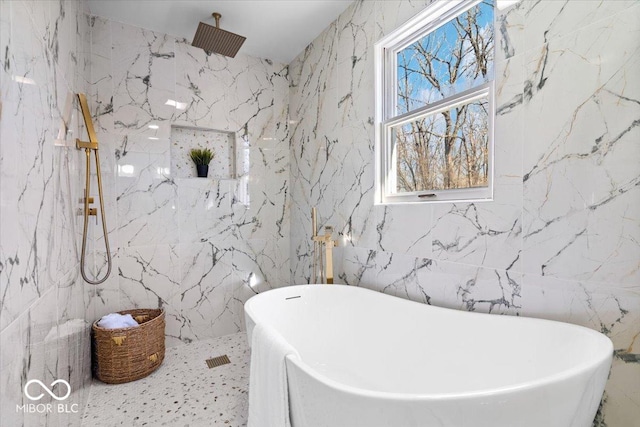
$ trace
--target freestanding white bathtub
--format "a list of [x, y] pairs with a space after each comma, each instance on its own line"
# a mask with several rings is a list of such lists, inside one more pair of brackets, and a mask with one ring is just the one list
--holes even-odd
[[437, 426], [460, 427], [591, 427], [601, 398], [611, 364], [613, 348], [611, 341], [604, 335], [584, 327], [547, 320], [473, 313], [435, 307], [405, 300], [362, 288], [336, 285], [301, 285], [277, 289], [252, 297], [245, 306], [249, 344], [255, 324], [266, 323], [298, 351], [300, 358], [287, 357], [286, 364], [292, 427], [418, 427]]

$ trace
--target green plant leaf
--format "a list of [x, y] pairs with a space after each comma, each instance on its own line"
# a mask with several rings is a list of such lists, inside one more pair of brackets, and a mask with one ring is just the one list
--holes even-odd
[[197, 165], [207, 165], [211, 162], [215, 155], [211, 149], [205, 148], [203, 149], [192, 149], [189, 154], [192, 161]]

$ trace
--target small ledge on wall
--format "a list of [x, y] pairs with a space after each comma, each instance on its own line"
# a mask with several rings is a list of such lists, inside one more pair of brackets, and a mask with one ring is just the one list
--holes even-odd
[[171, 173], [174, 178], [190, 178], [199, 179], [195, 163], [190, 158], [191, 149], [208, 149], [212, 151], [214, 156], [208, 167], [208, 178], [214, 180], [233, 180], [237, 179], [236, 168], [236, 135], [232, 132], [203, 128], [172, 125], [171, 132], [170, 156], [171, 160]]

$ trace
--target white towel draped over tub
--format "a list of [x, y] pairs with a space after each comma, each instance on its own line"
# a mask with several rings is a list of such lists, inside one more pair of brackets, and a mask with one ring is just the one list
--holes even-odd
[[299, 358], [297, 351], [274, 330], [257, 323], [252, 333], [249, 399], [249, 410], [248, 427], [291, 427], [289, 405], [286, 368], [286, 357], [290, 355]]

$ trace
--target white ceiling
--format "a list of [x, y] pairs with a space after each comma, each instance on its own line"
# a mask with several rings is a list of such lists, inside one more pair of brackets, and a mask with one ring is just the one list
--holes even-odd
[[220, 27], [248, 38], [238, 52], [287, 64], [293, 59], [341, 13], [354, 0], [89, 0], [89, 6], [92, 14], [108, 18], [117, 21], [192, 40], [199, 22], [203, 21], [214, 26], [215, 22], [211, 16], [214, 11], [222, 14]]

